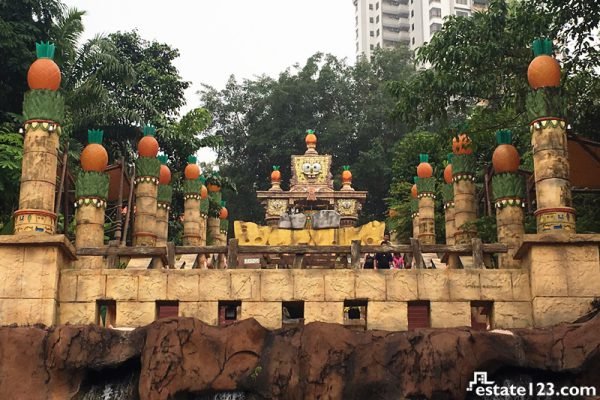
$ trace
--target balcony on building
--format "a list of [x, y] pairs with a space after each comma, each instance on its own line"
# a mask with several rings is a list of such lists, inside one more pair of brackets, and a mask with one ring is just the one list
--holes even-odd
[[409, 11], [408, 0], [404, 1], [384, 0], [382, 4], [382, 12], [387, 13], [399, 15], [408, 15]]
[[410, 39], [408, 31], [395, 31], [383, 30], [383, 41], [384, 47], [388, 47], [397, 45], [399, 43], [403, 43], [408, 44]]

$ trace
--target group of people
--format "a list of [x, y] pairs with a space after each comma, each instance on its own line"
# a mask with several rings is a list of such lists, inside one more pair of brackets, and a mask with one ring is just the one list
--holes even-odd
[[[363, 266], [364, 269], [410, 269], [411, 267], [410, 263], [405, 263], [404, 255], [397, 253], [385, 252], [381, 252], [374, 255], [370, 254], [366, 254], [365, 260]], [[390, 245], [389, 235], [385, 235], [381, 245]]]

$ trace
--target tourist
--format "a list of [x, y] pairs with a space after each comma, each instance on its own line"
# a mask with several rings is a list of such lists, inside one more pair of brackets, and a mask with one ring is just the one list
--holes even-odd
[[[392, 262], [392, 256], [391, 252], [379, 252], [381, 253], [376, 253], [375, 258], [375, 269], [390, 269]], [[381, 245], [390, 245], [389, 235], [385, 234], [383, 242], [382, 240]]]
[[374, 269], [375, 263], [374, 265], [375, 260], [373, 256], [371, 254], [367, 254], [363, 265], [363, 269]]
[[392, 263], [392, 267], [395, 269], [404, 269], [404, 258], [401, 254], [397, 253], [394, 253], [393, 256]]

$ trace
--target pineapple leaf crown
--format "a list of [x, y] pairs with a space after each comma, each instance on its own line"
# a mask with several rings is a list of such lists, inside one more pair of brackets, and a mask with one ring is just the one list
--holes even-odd
[[420, 154], [419, 155], [420, 163], [428, 163], [429, 159], [428, 154], [424, 154], [422, 153]]
[[55, 50], [55, 45], [49, 42], [37, 42], [36, 45], [36, 51], [37, 57], [38, 59], [43, 58], [52, 59], [54, 58]]
[[225, 207], [226, 205], [226, 201], [222, 200], [221, 201], [221, 207]]
[[201, 175], [198, 179], [203, 186], [206, 182], [206, 177], [203, 175]]
[[343, 168], [344, 171], [348, 171], [350, 170], [350, 166], [348, 165], [344, 165]]
[[190, 157], [189, 155], [187, 159], [188, 163], [189, 164], [196, 164], [197, 162], [197, 157], [192, 155]]
[[150, 136], [154, 137], [156, 133], [156, 127], [150, 124], [148, 124], [143, 127], [143, 132], [144, 136]]
[[166, 155], [160, 155], [156, 157], [161, 163], [162, 165], [166, 165], [168, 160], [168, 156]]
[[414, 176], [413, 179], [414, 184], [417, 184], [419, 178], [417, 177], [419, 176]]
[[448, 153], [447, 156], [447, 160], [448, 164], [452, 164], [453, 158], [454, 158], [454, 154], [452, 153]]
[[507, 129], [501, 129], [503, 130], [498, 130], [496, 133], [496, 140], [498, 145], [507, 144], [512, 144], [512, 131]]
[[532, 49], [535, 57], [542, 55], [549, 55], [549, 56], [553, 55], [553, 44], [551, 40], [547, 38], [536, 38], [532, 44]]
[[309, 134], [315, 134], [315, 131], [312, 129], [309, 129], [307, 130], [306, 131], [307, 136]]
[[272, 167], [274, 172], [275, 171], [279, 171], [280, 167], [281, 166], [274, 165]]
[[88, 130], [88, 143], [92, 144], [93, 143], [98, 144], [102, 144], [103, 136], [103, 130], [97, 130], [92, 129]]

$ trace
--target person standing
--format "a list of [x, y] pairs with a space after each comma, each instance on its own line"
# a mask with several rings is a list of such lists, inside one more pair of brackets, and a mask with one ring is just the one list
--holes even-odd
[[[375, 269], [390, 269], [393, 261], [393, 257], [391, 252], [379, 252], [381, 253], [376, 253], [375, 258]], [[381, 243], [381, 245], [390, 245], [389, 239], [389, 235], [384, 235], [384, 239]]]

